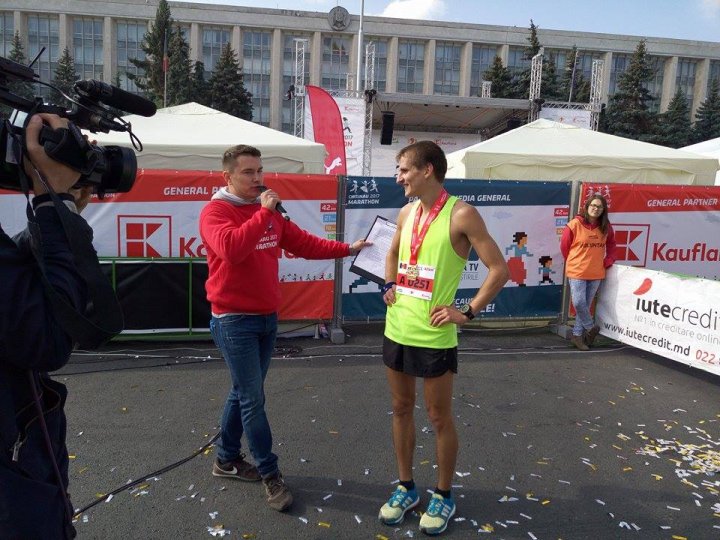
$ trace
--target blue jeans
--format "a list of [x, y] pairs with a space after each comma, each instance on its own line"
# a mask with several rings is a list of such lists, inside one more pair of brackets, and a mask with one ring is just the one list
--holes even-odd
[[264, 381], [268, 371], [277, 333], [277, 314], [269, 315], [232, 315], [218, 318], [212, 317], [210, 323], [211, 333], [230, 370], [232, 386], [227, 399], [221, 421], [221, 435], [218, 445], [218, 458], [223, 461], [235, 460], [239, 457], [241, 449], [241, 436], [245, 433], [250, 452], [261, 475], [267, 478], [278, 471], [277, 457], [272, 451], [272, 434], [265, 410]]
[[595, 280], [588, 280], [568, 278], [571, 296], [576, 313], [575, 324], [573, 330], [573, 335], [578, 336], [582, 335], [584, 330], [590, 330], [594, 325], [593, 317], [590, 312], [590, 307], [600, 285], [602, 281], [601, 279]]

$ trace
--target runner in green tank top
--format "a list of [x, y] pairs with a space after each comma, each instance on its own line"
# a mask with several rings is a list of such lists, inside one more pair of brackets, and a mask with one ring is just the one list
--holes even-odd
[[[420, 521], [420, 530], [431, 535], [443, 533], [455, 511], [455, 503], [451, 494], [451, 484], [457, 458], [458, 442], [452, 414], [453, 374], [457, 372], [457, 326], [468, 322], [495, 297], [509, 278], [509, 272], [503, 256], [476, 209], [446, 192], [443, 185], [447, 164], [443, 150], [431, 141], [419, 141], [398, 152], [398, 184], [404, 188], [405, 196], [419, 199], [402, 208], [398, 217], [398, 227], [386, 259], [386, 285], [382, 288], [387, 310], [383, 355], [393, 406], [392, 432], [400, 484], [380, 511], [379, 519], [387, 525], [396, 525], [402, 522], [407, 512], [421, 502], [412, 476], [415, 441], [414, 407], [416, 379], [423, 377], [426, 409], [435, 433], [438, 476], [436, 488]], [[454, 299], [471, 247], [488, 270], [487, 277], [469, 303], [457, 308]]]

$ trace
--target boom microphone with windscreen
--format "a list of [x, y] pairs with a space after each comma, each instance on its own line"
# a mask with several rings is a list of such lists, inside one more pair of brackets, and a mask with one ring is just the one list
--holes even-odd
[[144, 98], [103, 82], [95, 80], [84, 80], [76, 82], [74, 87], [78, 94], [103, 103], [106, 105], [120, 109], [129, 113], [146, 117], [150, 117], [155, 114], [157, 109], [154, 103]]

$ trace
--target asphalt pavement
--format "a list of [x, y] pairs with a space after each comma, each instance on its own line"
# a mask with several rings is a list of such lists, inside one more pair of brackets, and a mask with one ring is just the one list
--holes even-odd
[[[76, 519], [79, 539], [197, 539], [219, 537], [234, 539], [395, 539], [425, 536], [418, 531], [419, 513], [410, 514], [400, 526], [390, 528], [377, 521], [378, 510], [396, 486], [397, 477], [391, 439], [391, 409], [381, 357], [382, 325], [365, 323], [345, 326], [348, 336], [345, 345], [308, 337], [279, 339], [266, 384], [267, 407], [281, 468], [296, 500], [289, 512], [280, 514], [267, 506], [262, 485], [217, 478], [209, 474], [215, 454], [212, 445], [176, 468], [156, 473], [202, 449], [217, 433], [219, 419], [229, 385], [228, 370], [212, 342], [113, 342], [95, 353], [77, 352], [56, 378], [67, 384], [71, 495], [76, 509], [102, 500]], [[720, 539], [720, 397], [719, 378], [601, 337], [591, 352], [579, 352], [547, 328], [500, 330], [470, 328], [460, 334], [459, 373], [455, 380], [454, 405], [460, 448], [453, 491], [459, 509], [442, 538], [558, 539], [653, 538], [664, 539]], [[434, 435], [423, 406], [421, 381], [418, 386], [415, 480], [425, 506], [435, 483]], [[153, 475], [130, 489], [122, 489], [129, 481]]]

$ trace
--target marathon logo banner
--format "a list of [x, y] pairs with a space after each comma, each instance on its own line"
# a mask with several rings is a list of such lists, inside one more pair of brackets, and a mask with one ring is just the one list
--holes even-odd
[[[476, 207], [483, 218], [490, 234], [505, 257], [511, 270], [511, 279], [497, 297], [479, 316], [489, 318], [520, 317], [550, 317], [562, 312], [563, 259], [559, 247], [560, 237], [569, 217], [570, 184], [561, 182], [496, 181], [447, 179], [444, 184], [449, 193]], [[345, 215], [346, 238], [352, 240], [365, 237], [378, 215], [395, 223], [400, 208], [408, 202], [394, 178], [358, 177], [347, 177], [345, 193], [347, 207]], [[349, 271], [350, 261], [345, 261], [343, 269], [343, 316], [349, 319], [384, 319], [386, 307], [382, 300], [379, 285]], [[458, 307], [471, 300], [487, 275], [487, 270], [473, 250], [462, 276], [455, 302]]]
[[720, 376], [720, 307], [716, 301], [720, 296], [720, 282], [698, 278], [675, 276], [662, 272], [616, 264], [609, 269], [600, 291], [597, 307], [597, 318], [601, 334], [635, 347]]
[[624, 184], [605, 184], [589, 183], [582, 186], [581, 205], [591, 193], [599, 193], [607, 199], [609, 207], [609, 218], [615, 232], [618, 262], [626, 265], [702, 277], [716, 280], [720, 279], [720, 192], [720, 186], [687, 186]]

